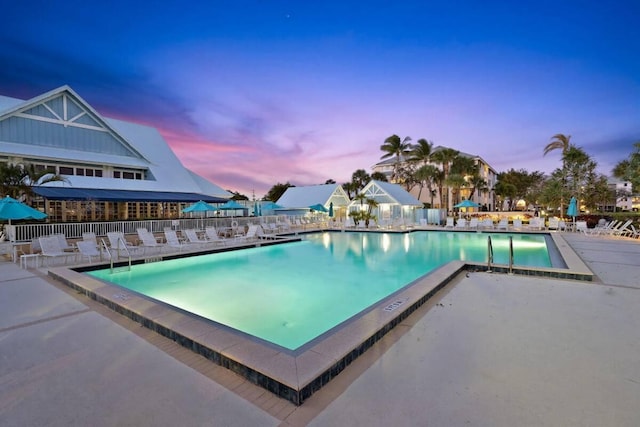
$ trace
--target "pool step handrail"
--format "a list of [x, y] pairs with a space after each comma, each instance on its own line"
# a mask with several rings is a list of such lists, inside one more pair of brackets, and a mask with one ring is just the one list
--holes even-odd
[[488, 236], [488, 251], [487, 268], [487, 272], [492, 272], [491, 268], [493, 261], [493, 250], [491, 236]]
[[513, 236], [509, 236], [509, 267], [508, 274], [513, 274], [514, 255], [513, 244]]
[[[120, 251], [121, 247], [126, 252], [128, 260], [128, 266], [129, 272], [131, 269], [132, 261], [130, 252], [126, 245], [126, 243], [122, 237], [118, 237], [116, 241], [117, 248], [116, 249], [116, 253], [118, 260], [120, 257]], [[102, 245], [106, 251], [110, 259], [110, 273], [113, 273], [114, 267], [114, 257], [110, 249], [104, 240], [105, 239], [101, 239]]]

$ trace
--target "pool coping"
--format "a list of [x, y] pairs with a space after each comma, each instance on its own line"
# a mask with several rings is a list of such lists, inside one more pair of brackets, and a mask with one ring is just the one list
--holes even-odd
[[[453, 260], [413, 282], [362, 313], [338, 326], [328, 334], [310, 345], [300, 352], [294, 352], [268, 344], [227, 327], [199, 317], [114, 285], [99, 280], [67, 267], [49, 268], [49, 275], [55, 279], [143, 325], [165, 336], [281, 397], [299, 405], [330, 381], [382, 337], [444, 287], [460, 273], [466, 270], [484, 270], [488, 266]], [[594, 276], [561, 236], [551, 234], [569, 269], [548, 268], [544, 269], [517, 269], [516, 274], [533, 274], [543, 277], [554, 277], [589, 281]], [[507, 266], [495, 265], [492, 271], [506, 271]]]

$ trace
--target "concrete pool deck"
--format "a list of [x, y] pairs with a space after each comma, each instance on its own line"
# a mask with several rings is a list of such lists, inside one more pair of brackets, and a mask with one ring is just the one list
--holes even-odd
[[568, 243], [597, 276], [592, 283], [484, 273], [464, 273], [406, 319], [299, 408], [228, 371], [55, 282], [38, 271], [25, 271], [10, 263], [0, 263], [0, 419], [3, 425], [250, 425], [531, 425], [638, 425], [637, 397], [640, 393], [640, 310], [640, 241], [564, 234]]

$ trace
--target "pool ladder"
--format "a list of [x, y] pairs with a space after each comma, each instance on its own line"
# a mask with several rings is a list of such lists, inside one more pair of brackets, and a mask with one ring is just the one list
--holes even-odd
[[[492, 272], [491, 268], [493, 263], [494, 257], [493, 248], [492, 243], [491, 236], [488, 236], [488, 251], [487, 268], [487, 272]], [[513, 240], [512, 236], [509, 236], [509, 255], [508, 262], [509, 260], [508, 270], [508, 274], [513, 274], [514, 253], [513, 248]]]
[[[128, 266], [129, 272], [131, 269], [131, 255], [126, 245], [126, 242], [122, 238], [118, 238], [117, 243], [116, 254], [116, 258], [119, 259], [120, 257], [120, 250], [122, 249], [125, 251], [128, 258]], [[114, 257], [109, 247], [103, 239], [101, 239], [101, 244], [103, 248], [108, 255], [110, 260], [110, 272], [113, 273], [114, 267]]]

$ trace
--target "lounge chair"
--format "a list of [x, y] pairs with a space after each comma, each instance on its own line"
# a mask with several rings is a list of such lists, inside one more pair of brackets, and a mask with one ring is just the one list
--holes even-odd
[[92, 242], [88, 240], [83, 240], [76, 243], [79, 253], [80, 258], [88, 258], [89, 263], [92, 263], [94, 258], [102, 260], [102, 252], [98, 249], [97, 245]]
[[623, 224], [614, 228], [608, 233], [605, 235], [616, 236], [622, 236], [630, 230], [629, 226], [630, 227], [632, 223], [632, 220], [628, 220]]
[[258, 225], [250, 225], [246, 233], [245, 234], [236, 236], [235, 239], [239, 241], [243, 241], [256, 240], [260, 237], [257, 235]]
[[64, 263], [70, 256], [75, 258], [76, 254], [73, 252], [65, 252], [60, 246], [59, 240], [58, 236], [53, 235], [51, 236], [40, 237], [38, 240], [41, 248], [41, 256], [43, 256], [45, 260], [45, 265], [49, 265], [47, 260], [64, 259]]
[[522, 221], [521, 219], [514, 219], [513, 224], [513, 229], [520, 230], [521, 230], [523, 226]]
[[209, 245], [210, 243], [208, 240], [200, 238], [197, 233], [195, 229], [184, 229], [183, 232], [186, 235], [187, 239], [187, 243], [190, 244], [196, 245], [201, 247], [205, 247]]
[[140, 249], [129, 242], [126, 239], [123, 232], [108, 232], [107, 236], [111, 250], [111, 254], [116, 258], [125, 258], [132, 255]]
[[448, 217], [446, 220], [445, 228], [452, 228], [452, 230], [455, 226], [454, 222], [454, 218], [452, 217]]
[[64, 251], [71, 252], [75, 251], [75, 248], [71, 245], [68, 242], [64, 234], [60, 233], [52, 235], [54, 236], [58, 239], [59, 247]]
[[551, 230], [558, 230], [559, 226], [559, 218], [555, 217], [550, 217], [548, 223], [548, 229]]
[[584, 233], [590, 235], [594, 235], [605, 234], [606, 233], [615, 227], [620, 224], [620, 221], [616, 220], [609, 222], [602, 226], [598, 226], [592, 229], [588, 230]]
[[141, 242], [140, 247], [145, 251], [148, 249], [152, 251], [157, 250], [158, 252], [162, 252], [162, 249], [166, 247], [166, 245], [159, 243], [155, 236], [145, 228], [138, 228], [136, 231]]
[[466, 219], [462, 218], [456, 222], [455, 227], [457, 229], [466, 229], [467, 227], [467, 223]]
[[545, 227], [544, 220], [541, 218], [535, 217], [530, 219], [529, 224], [529, 228], [533, 230], [533, 229], [538, 230], [543, 230]]
[[503, 218], [502, 217], [496, 227], [497, 230], [508, 230], [509, 225], [508, 220], [509, 219]]
[[585, 221], [576, 221], [575, 226], [575, 230], [576, 232], [580, 232], [586, 235], [590, 234], [587, 226], [587, 222]]
[[171, 229], [165, 229], [164, 232], [165, 237], [166, 241], [166, 245], [169, 247], [177, 249], [181, 251], [186, 247], [190, 245], [183, 244], [178, 237], [176, 231]]
[[222, 238], [215, 227], [206, 227], [205, 230], [205, 234], [209, 242], [216, 244], [222, 244], [222, 245], [226, 244], [227, 240], [226, 238]]
[[82, 234], [82, 240], [84, 241], [88, 241], [94, 243], [97, 248], [99, 246], [98, 243], [96, 234], [93, 232], [85, 232], [83, 233]]
[[471, 229], [477, 230], [479, 225], [479, 223], [478, 218], [474, 218], [471, 218], [468, 225], [468, 228]]
[[494, 228], [494, 224], [492, 219], [490, 218], [485, 218], [481, 223], [481, 227], [484, 229], [492, 229]]

